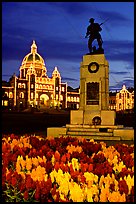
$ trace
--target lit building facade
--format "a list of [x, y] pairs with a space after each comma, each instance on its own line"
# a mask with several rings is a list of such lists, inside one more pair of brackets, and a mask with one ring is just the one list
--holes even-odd
[[127, 90], [125, 85], [124, 84], [122, 88], [116, 95], [116, 111], [126, 110], [130, 110], [134, 108], [134, 90], [130, 91]]

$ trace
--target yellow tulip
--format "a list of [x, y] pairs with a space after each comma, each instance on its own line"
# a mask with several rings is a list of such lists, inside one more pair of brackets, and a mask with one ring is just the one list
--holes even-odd
[[69, 187], [70, 191], [70, 200], [71, 198], [73, 202], [83, 202], [84, 200], [84, 195], [82, 190], [78, 184], [74, 182], [73, 182], [71, 186], [71, 183], [71, 181], [69, 185], [70, 185]]
[[31, 158], [30, 158], [26, 160], [26, 168], [29, 172], [32, 168], [32, 163]]
[[131, 192], [132, 186], [134, 186], [134, 174], [132, 178], [129, 174], [128, 176], [124, 176], [124, 180], [125, 180], [128, 186], [129, 191], [128, 194], [132, 193]]
[[39, 162], [37, 158], [35, 157], [36, 158], [32, 158], [32, 161], [33, 165], [37, 167], [39, 164]]

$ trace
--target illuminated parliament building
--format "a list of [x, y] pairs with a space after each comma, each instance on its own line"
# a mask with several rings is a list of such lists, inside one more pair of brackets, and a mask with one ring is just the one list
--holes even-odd
[[[19, 69], [19, 76], [13, 75], [9, 80], [9, 82], [5, 81], [2, 81], [2, 107], [16, 108], [20, 110], [26, 109], [30, 107], [45, 108], [50, 108], [52, 107], [64, 109], [66, 108], [73, 109], [79, 109], [80, 92], [80, 88], [74, 89], [71, 87], [67, 86], [67, 82], [63, 83], [62, 82], [60, 73], [57, 67], [54, 68], [50, 79], [47, 75], [47, 70], [43, 59], [37, 52], [37, 46], [34, 40], [31, 47], [31, 52], [25, 56]], [[117, 111], [128, 109], [134, 109], [134, 90], [127, 90], [123, 84], [122, 90], [118, 93], [109, 93], [109, 109], [113, 109]]]
[[[4, 96], [2, 101], [2, 105], [5, 106], [7, 105], [12, 107], [13, 106], [18, 108], [25, 109], [30, 107], [37, 107], [41, 108], [48, 107], [57, 107], [66, 108], [71, 105], [70, 104], [71, 90], [68, 94], [67, 89], [67, 83], [62, 83], [61, 78], [60, 72], [59, 72], [57, 67], [55, 67], [52, 73], [52, 77], [50, 79], [47, 75], [47, 70], [43, 59], [37, 52], [37, 46], [35, 42], [34, 40], [31, 46], [31, 52], [25, 56], [20, 67], [19, 72], [20, 73], [18, 77], [14, 74], [10, 79], [9, 82], [3, 82], [2, 84], [2, 88], [4, 92]], [[74, 107], [78, 109], [79, 99], [79, 94], [77, 93], [73, 92], [74, 102]], [[68, 102], [67, 100], [68, 97]]]

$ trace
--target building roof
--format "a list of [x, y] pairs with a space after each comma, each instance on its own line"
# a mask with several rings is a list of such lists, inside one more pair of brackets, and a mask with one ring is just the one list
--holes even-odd
[[127, 91], [128, 90], [131, 94], [134, 90], [134, 87], [128, 87]]
[[116, 96], [117, 92], [109, 92], [109, 96]]
[[75, 88], [75, 89], [70, 86], [68, 86], [67, 89], [68, 92], [75, 92], [79, 93], [79, 88]]
[[9, 87], [10, 85], [10, 83], [6, 81], [2, 81], [2, 86]]

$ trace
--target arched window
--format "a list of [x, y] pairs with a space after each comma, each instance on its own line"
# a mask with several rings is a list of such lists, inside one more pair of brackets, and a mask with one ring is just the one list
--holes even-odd
[[25, 83], [23, 83], [22, 86], [22, 88], [25, 88]]
[[9, 97], [8, 96], [8, 92], [5, 92], [5, 96]]
[[13, 93], [11, 91], [9, 94], [9, 98], [13, 98]]
[[20, 92], [20, 96], [19, 94], [20, 98], [24, 98], [24, 93], [22, 92]]
[[21, 83], [18, 83], [18, 88], [21, 88]]

